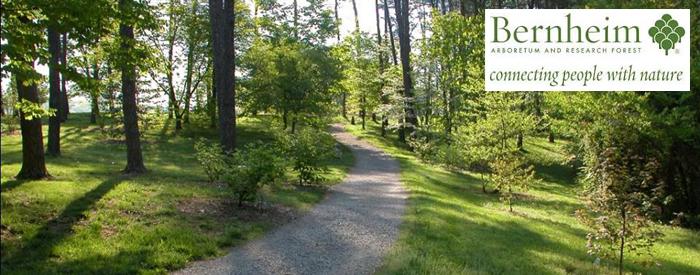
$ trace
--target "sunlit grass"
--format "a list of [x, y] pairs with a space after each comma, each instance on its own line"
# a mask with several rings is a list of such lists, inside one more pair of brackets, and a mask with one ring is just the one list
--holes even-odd
[[[138, 177], [125, 177], [119, 172], [125, 165], [125, 146], [119, 142], [105, 141], [96, 126], [89, 125], [87, 115], [73, 114], [62, 130], [62, 158], [47, 158], [47, 167], [54, 179], [43, 181], [15, 181], [14, 177], [20, 168], [21, 156], [21, 136], [2, 136], [2, 274], [46, 274], [161, 273], [182, 267], [190, 261], [220, 255], [225, 252], [225, 248], [260, 236], [280, 222], [275, 210], [238, 209], [230, 204], [231, 196], [226, 185], [207, 184], [207, 178], [195, 159], [193, 145], [197, 137], [204, 136], [216, 141], [216, 130], [205, 127], [191, 127], [176, 135], [168, 120], [147, 131], [143, 140], [143, 150], [148, 173]], [[324, 198], [324, 188], [300, 188], [292, 186], [265, 188], [263, 195], [266, 201], [303, 211]], [[239, 145], [259, 140], [266, 141], [272, 140], [270, 118], [255, 118], [238, 119]], [[330, 171], [327, 175], [330, 184], [340, 182], [353, 162], [352, 154], [344, 147], [342, 157], [330, 160]]]
[[[365, 132], [356, 125], [345, 125], [352, 133], [386, 150], [399, 160], [401, 167], [401, 180], [411, 193], [398, 242], [385, 260], [379, 273], [390, 274], [559, 274], [563, 273], [586, 274], [617, 273], [615, 262], [602, 261], [600, 265], [593, 264], [595, 259], [586, 253], [586, 229], [574, 218], [574, 211], [583, 206], [577, 197], [580, 187], [575, 180], [575, 170], [563, 164], [567, 160], [559, 142], [552, 144], [541, 138], [526, 138], [525, 147], [526, 155], [536, 167], [537, 175], [541, 182], [533, 186], [527, 194], [515, 202], [514, 213], [509, 213], [496, 194], [485, 194], [481, 191], [482, 175], [450, 171], [418, 160], [400, 144], [396, 142], [396, 133], [390, 133], [388, 138], [380, 138], [377, 125], [371, 124]], [[654, 274], [700, 274], [700, 233], [682, 228], [663, 227], [665, 238], [654, 247], [655, 259], [660, 265], [645, 266], [650, 258], [631, 256], [626, 262], [625, 270], [637, 273]]]

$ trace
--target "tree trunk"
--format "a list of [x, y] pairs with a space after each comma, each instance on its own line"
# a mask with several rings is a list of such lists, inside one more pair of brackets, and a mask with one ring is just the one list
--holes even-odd
[[523, 134], [521, 133], [520, 132], [517, 136], [516, 145], [519, 150], [522, 150], [523, 146]]
[[235, 148], [236, 144], [235, 129], [236, 125], [235, 118], [235, 73], [234, 31], [235, 14], [232, 0], [209, 0], [209, 8], [212, 30], [212, 45], [214, 52], [214, 68], [215, 76], [214, 80], [217, 92], [219, 123], [220, 142], [223, 148], [227, 152], [232, 152]]
[[[335, 0], [334, 3], [334, 9], [335, 17], [335, 21], [339, 23], [340, 22], [339, 17], [339, 0]], [[340, 34], [340, 29], [338, 26], [336, 33], [337, 38], [337, 42], [340, 43], [341, 39]]]
[[212, 80], [216, 79], [216, 75], [212, 65], [212, 74], [211, 89], [211, 93], [208, 97], [208, 109], [210, 120], [210, 128], [216, 128], [217, 116], [216, 118], [217, 108], [217, 96], [216, 83]]
[[[24, 113], [20, 110], [19, 115], [21, 119], [20, 122], [22, 137], [22, 166], [16, 178], [19, 179], [42, 179], [50, 176], [45, 166], [45, 160], [43, 140], [42, 126], [40, 118], [34, 118], [30, 120], [25, 119]], [[22, 74], [15, 74], [15, 78], [18, 92], [18, 100], [22, 99], [39, 104], [39, 98], [37, 86], [33, 83], [25, 87], [25, 76]], [[31, 66], [32, 70], [34, 68], [33, 61], [25, 61], [26, 65]]]
[[[93, 124], [97, 123], [97, 119], [100, 117], [99, 100], [100, 93], [99, 89], [96, 91], [92, 91], [91, 102], [91, 116], [90, 120], [92, 124]], [[96, 58], [93, 64], [93, 74], [92, 78], [94, 81], [96, 83], [100, 81], [99, 67], [97, 63], [97, 59]]]
[[[385, 32], [388, 32], [390, 37], [389, 42], [390, 40], [392, 58], [393, 62], [394, 65], [398, 65], [397, 54], [396, 52], [395, 41], [392, 24], [391, 25], [391, 20], [388, 3], [388, 0], [384, 0], [384, 9], [385, 23], [386, 21], [385, 28]], [[394, 0], [397, 1], [401, 1], [399, 0]]]
[[[396, 11], [399, 29], [400, 49], [403, 76], [404, 92], [404, 96], [406, 100], [404, 104], [405, 112], [406, 130], [410, 136], [414, 137], [416, 133], [416, 128], [418, 124], [416, 115], [412, 100], [413, 96], [413, 85], [411, 75], [410, 55], [411, 49], [410, 43], [409, 14], [408, 0], [397, 0], [396, 7]], [[405, 141], [405, 134], [402, 140]]]
[[555, 139], [553, 131], [550, 130], [548, 136], [548, 140], [550, 143], [554, 143], [555, 141]]
[[49, 118], [48, 143], [47, 154], [51, 156], [60, 156], [60, 135], [61, 117], [63, 113], [61, 106], [61, 92], [59, 72], [59, 64], [61, 55], [60, 34], [52, 27], [48, 27], [48, 46], [50, 55], [49, 68], [49, 108], [55, 109], [56, 111], [55, 115], [50, 117]]
[[[128, 56], [124, 56], [126, 60], [122, 60], [121, 69], [122, 93], [122, 102], [124, 121], [124, 126], [127, 149], [127, 164], [123, 172], [129, 174], [137, 174], [146, 172], [141, 149], [139, 126], [138, 125], [136, 94], [136, 79], [135, 60], [129, 55], [132, 51], [134, 39], [134, 31], [133, 26], [122, 21], [120, 24], [121, 50]], [[132, 4], [130, 0], [119, 0], [119, 9], [123, 12], [129, 10], [127, 6]]]
[[98, 96], [94, 95], [92, 95], [90, 96], [91, 102], [91, 106], [90, 123], [92, 124], [96, 124], [97, 122], [97, 118], [98, 118], [100, 114], [98, 102]]
[[[379, 6], [379, 0], [375, 0], [375, 13], [376, 19], [377, 37], [377, 41], [379, 48], [379, 53], [378, 57], [379, 65], [379, 73], [381, 77], [384, 74], [385, 68], [385, 63], [382, 47], [383, 42], [382, 38], [380, 21]], [[381, 123], [381, 135], [383, 138], [386, 134], [387, 118], [386, 114], [382, 114]], [[388, 98], [383, 94], [384, 82], [383, 79], [378, 92], [381, 100], [382, 104], [388, 104]], [[376, 120], [376, 115], [377, 114], [373, 113], [373, 120], [377, 121]]]
[[[66, 78], [65, 74], [61, 72], [61, 105], [62, 105], [60, 118], [61, 122], [67, 121], [70, 112], [69, 109], [69, 103], [68, 92], [66, 86]], [[66, 70], [68, 66], [67, 59], [67, 34], [63, 32], [62, 36], [61, 49], [61, 64], [64, 70]]]
[[621, 211], [622, 225], [621, 240], [619, 254], [619, 275], [623, 275], [623, 270], [624, 252], [625, 240], [627, 221], [626, 211], [623, 205], [623, 209]]

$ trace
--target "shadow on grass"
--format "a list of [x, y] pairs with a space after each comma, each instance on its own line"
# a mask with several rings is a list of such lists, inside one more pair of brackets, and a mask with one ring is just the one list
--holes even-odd
[[4, 182], [3, 182], [1, 186], [0, 187], [0, 193], [10, 191], [24, 184], [25, 183], [31, 181], [29, 180], [12, 180]]
[[[25, 242], [19, 250], [5, 258], [3, 254], [2, 266], [14, 266], [13, 269], [17, 270], [34, 269], [28, 267], [39, 263], [45, 266], [52, 256], [53, 247], [57, 245], [63, 240], [73, 234], [73, 226], [86, 217], [85, 213], [93, 207], [95, 203], [104, 197], [109, 191], [113, 189], [120, 183], [128, 178], [127, 176], [116, 176], [103, 182], [90, 191], [86, 193], [80, 198], [69, 203], [60, 214], [47, 222], [44, 226], [40, 228], [33, 238]], [[22, 267], [28, 265], [26, 269]]]

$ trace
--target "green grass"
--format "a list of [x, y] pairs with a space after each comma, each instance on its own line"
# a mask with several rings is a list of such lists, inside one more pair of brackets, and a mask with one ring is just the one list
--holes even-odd
[[[227, 187], [209, 183], [194, 156], [193, 145], [195, 137], [204, 136], [216, 139], [216, 130], [193, 127], [176, 135], [169, 120], [157, 125], [146, 132], [143, 142], [144, 157], [149, 173], [136, 177], [123, 176], [119, 171], [125, 166], [125, 146], [119, 142], [105, 141], [96, 126], [89, 125], [87, 115], [74, 114], [62, 128], [62, 158], [47, 158], [47, 167], [54, 179], [42, 181], [14, 181], [21, 164], [21, 137], [17, 135], [2, 136], [2, 192], [1, 196], [2, 216], [2, 274], [105, 273], [162, 273], [182, 267], [190, 261], [220, 255], [225, 252], [225, 248], [260, 236], [289, 216], [282, 211], [291, 207], [296, 212], [303, 211], [324, 198], [325, 188], [282, 186], [266, 188], [263, 193], [265, 200], [285, 206], [261, 211], [251, 207], [240, 209], [234, 207]], [[258, 140], [271, 140], [270, 129], [274, 126], [269, 118], [239, 118], [238, 135], [240, 144]], [[330, 184], [341, 181], [354, 160], [348, 148], [344, 148], [342, 158], [329, 160], [330, 170], [327, 175]]]
[[[537, 177], [543, 181], [530, 189], [527, 195], [515, 202], [514, 213], [510, 214], [495, 194], [484, 194], [481, 190], [481, 174], [451, 172], [440, 167], [421, 162], [396, 141], [395, 132], [388, 138], [380, 138], [377, 126], [372, 124], [365, 132], [357, 126], [347, 125], [347, 129], [357, 136], [367, 140], [389, 152], [400, 161], [401, 169], [401, 181], [411, 191], [398, 242], [385, 260], [379, 273], [384, 274], [602, 274], [617, 272], [615, 263], [604, 261], [598, 266], [593, 264], [594, 258], [586, 254], [586, 230], [574, 217], [574, 211], [582, 206], [576, 195], [580, 188], [574, 181], [575, 170], [561, 164], [565, 157], [562, 153], [561, 143], [551, 144], [544, 139], [528, 138], [525, 145], [526, 155], [536, 166]], [[665, 236], [653, 249], [660, 266], [645, 267], [642, 263], [650, 259], [643, 257], [629, 257], [624, 268], [629, 272], [652, 274], [700, 274], [700, 233], [686, 229], [663, 227]]]

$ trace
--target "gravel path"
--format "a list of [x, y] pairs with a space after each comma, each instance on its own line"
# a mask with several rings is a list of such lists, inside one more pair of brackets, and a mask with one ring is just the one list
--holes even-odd
[[233, 248], [227, 256], [209, 261], [197, 262], [176, 274], [371, 274], [380, 265], [383, 257], [396, 239], [404, 210], [407, 193], [400, 184], [398, 163], [379, 149], [347, 133], [338, 125], [332, 125], [332, 132], [336, 139], [352, 149], [356, 162], [344, 182], [333, 187], [324, 201], [316, 205], [311, 211], [300, 218], [269, 233], [265, 237], [250, 242], [242, 246]]

